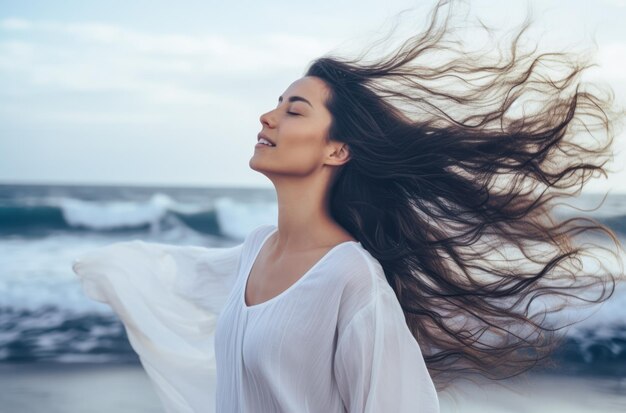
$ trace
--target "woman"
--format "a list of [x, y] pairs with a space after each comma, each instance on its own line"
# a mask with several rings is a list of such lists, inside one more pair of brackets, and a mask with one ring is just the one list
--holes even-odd
[[[596, 303], [610, 298], [616, 275], [605, 269], [596, 275], [580, 266], [593, 245], [618, 257], [612, 249], [593, 244], [577, 245], [576, 234], [606, 235], [621, 248], [611, 230], [589, 219], [573, 218], [559, 223], [551, 212], [555, 200], [572, 195], [595, 173], [605, 173], [604, 163], [612, 155], [611, 98], [578, 80], [587, 63], [564, 54], [523, 53], [517, 45], [528, 25], [524, 25], [512, 42], [509, 55], [491, 56], [465, 53], [452, 38], [451, 13], [441, 14], [448, 1], [437, 3], [428, 28], [379, 61], [347, 60], [328, 56], [315, 60], [304, 75], [279, 95], [277, 107], [261, 116], [262, 129], [248, 166], [270, 178], [278, 195], [278, 225], [263, 225], [250, 232], [242, 244], [229, 248], [182, 247], [138, 241], [116, 243], [84, 255], [73, 264], [89, 297], [109, 303], [123, 321], [131, 342], [169, 412], [211, 411], [214, 401], [218, 412], [439, 412], [437, 393], [463, 373], [477, 372], [494, 379], [521, 373], [541, 361], [559, 344], [558, 325], [544, 316], [561, 309], [560, 296]], [[216, 394], [212, 394], [213, 366], [217, 377]], [[532, 303], [545, 294], [540, 312]], [[556, 68], [560, 76], [548, 76], [548, 68]], [[584, 297], [600, 286], [599, 296]], [[587, 132], [595, 139], [577, 140]]]

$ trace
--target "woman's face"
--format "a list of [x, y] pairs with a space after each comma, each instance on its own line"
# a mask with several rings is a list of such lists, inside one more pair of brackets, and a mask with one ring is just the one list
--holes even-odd
[[[286, 176], [307, 176], [315, 173], [322, 169], [328, 163], [330, 154], [337, 148], [338, 142], [330, 142], [327, 137], [331, 121], [331, 115], [324, 104], [328, 91], [328, 86], [319, 78], [312, 76], [305, 76], [292, 83], [282, 94], [278, 99], [277, 107], [259, 117], [262, 124], [261, 134], [266, 136], [275, 146], [260, 145], [255, 138], [254, 153], [249, 162], [250, 168], [265, 174], [269, 177]], [[334, 162], [331, 157], [330, 163]]]

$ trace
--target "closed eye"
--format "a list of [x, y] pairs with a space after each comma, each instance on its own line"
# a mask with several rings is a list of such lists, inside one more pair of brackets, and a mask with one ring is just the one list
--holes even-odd
[[290, 114], [291, 115], [300, 116], [300, 114], [292, 112], [287, 111], [286, 113]]

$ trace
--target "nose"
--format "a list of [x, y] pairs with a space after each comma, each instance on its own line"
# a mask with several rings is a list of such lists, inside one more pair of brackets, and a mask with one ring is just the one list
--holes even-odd
[[260, 121], [264, 126], [273, 127], [274, 123], [273, 113], [274, 111], [272, 110], [270, 111], [265, 113], [260, 116]]

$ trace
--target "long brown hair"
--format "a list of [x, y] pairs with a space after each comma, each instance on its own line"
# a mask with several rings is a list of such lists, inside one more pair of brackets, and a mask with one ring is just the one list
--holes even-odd
[[[548, 315], [573, 305], [575, 300], [596, 304], [609, 298], [623, 272], [617, 249], [624, 249], [612, 230], [591, 218], [576, 216], [560, 221], [553, 212], [557, 200], [577, 195], [589, 178], [607, 173], [606, 163], [612, 159], [615, 119], [623, 113], [614, 108], [612, 89], [581, 81], [580, 76], [591, 64], [587, 54], [525, 52], [521, 45], [530, 24], [529, 18], [515, 31], [508, 48], [497, 48], [497, 57], [480, 51], [466, 52], [451, 23], [454, 2], [442, 0], [431, 11], [427, 28], [378, 60], [364, 61], [367, 52], [354, 59], [325, 55], [311, 62], [305, 74], [322, 78], [331, 89], [326, 105], [333, 117], [328, 138], [347, 143], [352, 158], [342, 166], [332, 186], [330, 206], [333, 218], [345, 228], [382, 264], [388, 281], [401, 304], [409, 327], [420, 346], [433, 379], [440, 391], [463, 372], [499, 379], [516, 375], [544, 361], [564, 338], [555, 332], [565, 328]], [[599, 263], [599, 272], [584, 267], [582, 260], [598, 257], [602, 250], [617, 260], [619, 270], [607, 268], [607, 255]]]

